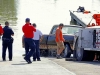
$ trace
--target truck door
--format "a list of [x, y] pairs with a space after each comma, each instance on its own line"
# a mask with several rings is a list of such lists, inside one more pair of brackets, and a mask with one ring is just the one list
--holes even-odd
[[51, 31], [48, 37], [48, 43], [47, 41], [48, 49], [56, 49], [57, 45], [56, 47], [55, 36], [55, 32], [57, 28], [57, 26], [54, 26]]
[[78, 41], [79, 39], [78, 43], [79, 41], [78, 47], [83, 48], [93, 48], [93, 29], [88, 29], [90, 28], [86, 29], [80, 29], [79, 32], [79, 38]]
[[55, 49], [56, 48], [55, 35], [52, 34], [48, 36], [48, 40], [47, 44], [49, 49]]
[[43, 39], [40, 43], [40, 49], [47, 49], [47, 41], [48, 35], [44, 34], [46, 35], [43, 35]]

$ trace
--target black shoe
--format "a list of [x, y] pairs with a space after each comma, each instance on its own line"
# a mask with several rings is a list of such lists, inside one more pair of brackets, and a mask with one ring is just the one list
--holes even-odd
[[29, 62], [28, 59], [27, 60], [24, 56], [24, 60], [28, 63]]
[[33, 61], [36, 61], [36, 59], [33, 59]]
[[28, 64], [32, 63], [30, 59], [26, 59], [24, 56], [24, 61], [25, 59]]
[[39, 59], [37, 59], [37, 61], [42, 61]]
[[9, 59], [9, 61], [12, 61], [12, 59]]
[[61, 59], [63, 58], [59, 55], [57, 55], [56, 57], [57, 59]]
[[31, 64], [32, 62], [29, 58], [28, 62], [29, 60], [28, 64]]

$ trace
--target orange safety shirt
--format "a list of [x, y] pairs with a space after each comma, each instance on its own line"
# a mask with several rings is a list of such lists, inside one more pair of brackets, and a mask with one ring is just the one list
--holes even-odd
[[[62, 35], [62, 31], [63, 30], [59, 29], [59, 26], [56, 30], [56, 34], [55, 33], [56, 37], [56, 40], [55, 38], [56, 42], [63, 41], [64, 41], [63, 34]], [[60, 40], [58, 40], [58, 36], [57, 35], [58, 35], [57, 30], [61, 31], [60, 32], [59, 37]]]

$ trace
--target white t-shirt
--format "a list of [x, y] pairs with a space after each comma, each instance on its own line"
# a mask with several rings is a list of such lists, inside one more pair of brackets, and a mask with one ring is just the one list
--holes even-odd
[[37, 29], [36, 28], [36, 32], [33, 33], [34, 35], [33, 39], [35, 40], [39, 40], [42, 35], [43, 35], [41, 31]]

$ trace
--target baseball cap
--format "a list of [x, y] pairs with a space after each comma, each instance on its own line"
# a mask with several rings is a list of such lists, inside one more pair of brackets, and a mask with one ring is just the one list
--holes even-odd
[[64, 26], [64, 24], [62, 23], [60, 23], [59, 26]]
[[35, 23], [31, 24], [35, 27], [36, 27], [36, 24]]
[[30, 18], [26, 18], [26, 20], [24, 21], [29, 22], [30, 20]]

